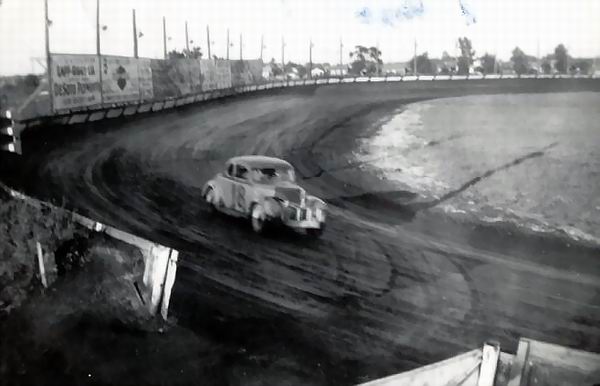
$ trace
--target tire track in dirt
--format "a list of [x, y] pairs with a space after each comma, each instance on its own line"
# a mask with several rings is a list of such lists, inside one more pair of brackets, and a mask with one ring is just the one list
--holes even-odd
[[[263, 238], [253, 234], [245, 222], [220, 216], [211, 218], [197, 195], [199, 187], [220, 167], [219, 162], [230, 156], [245, 153], [266, 153], [287, 158], [298, 168], [299, 176], [311, 176], [320, 171], [315, 150], [321, 140], [331, 141], [331, 130], [350, 130], [362, 113], [382, 101], [396, 106], [409, 100], [408, 91], [403, 95], [392, 89], [341, 97], [331, 88], [310, 95], [257, 98], [147, 118], [142, 122], [124, 123], [118, 132], [96, 134], [40, 157], [37, 172], [46, 195], [66, 196], [70, 205], [107, 223], [181, 250], [181, 268], [173, 298], [175, 314], [201, 333], [206, 324], [222, 329], [220, 337], [237, 328], [244, 332], [236, 335], [246, 346], [256, 341], [260, 352], [283, 340], [300, 348], [295, 352], [280, 351], [303, 364], [301, 357], [319, 356], [328, 380], [365, 380], [441, 359], [479, 344], [501, 328], [529, 335], [532, 326], [545, 323], [536, 336], [560, 343], [580, 342], [580, 332], [554, 337], [554, 331], [572, 331], [572, 319], [584, 320], [595, 311], [585, 297], [592, 286], [586, 282], [576, 285], [573, 278], [548, 275], [541, 269], [535, 285], [548, 289], [563, 281], [573, 288], [564, 298], [583, 303], [566, 316], [550, 305], [557, 301], [537, 288], [518, 288], [509, 294], [527, 294], [527, 300], [545, 311], [522, 315], [523, 302], [514, 301], [515, 307], [498, 310], [496, 300], [512, 300], [493, 296], [502, 291], [507, 271], [518, 280], [534, 276], [537, 266], [530, 268], [528, 259], [513, 265], [514, 260], [487, 257], [471, 265], [472, 258], [460, 250], [449, 253], [450, 243], [422, 232], [418, 243], [403, 226], [409, 219], [366, 196], [364, 204], [342, 199], [331, 204], [330, 228], [318, 242], [310, 242], [296, 234], [284, 234]], [[330, 198], [362, 194], [364, 189], [325, 170], [320, 177], [300, 181], [312, 193]], [[483, 316], [487, 313], [502, 316], [501, 323]], [[514, 336], [502, 336], [502, 346], [512, 343]], [[593, 343], [598, 331], [584, 330]], [[318, 361], [309, 361], [307, 368], [314, 369]], [[481, 277], [491, 270], [500, 274]], [[438, 89], [428, 93], [439, 97]]]

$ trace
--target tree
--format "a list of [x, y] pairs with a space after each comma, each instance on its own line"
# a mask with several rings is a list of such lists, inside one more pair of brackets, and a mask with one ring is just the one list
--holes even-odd
[[189, 58], [200, 59], [203, 55], [201, 48], [196, 46], [197, 47], [194, 47], [190, 50], [184, 49], [181, 51], [173, 50], [169, 52], [168, 53], [168, 59]]
[[528, 73], [529, 65], [527, 57], [523, 51], [519, 47], [515, 47], [515, 48], [512, 52], [511, 60], [513, 64], [513, 68], [518, 75], [519, 75]]
[[560, 73], [566, 73], [567, 71], [568, 55], [566, 47], [562, 44], [560, 44], [555, 48], [554, 55], [556, 60], [555, 65], [555, 69]]
[[357, 45], [353, 51], [348, 54], [353, 61], [350, 65], [349, 72], [356, 75], [369, 75], [381, 74], [383, 62], [381, 58], [382, 52], [376, 47], [368, 47]]
[[481, 69], [484, 74], [492, 74], [495, 72], [496, 66], [496, 57], [487, 53], [479, 59], [481, 59], [482, 66], [481, 64]]
[[169, 51], [167, 55], [168, 59], [174, 59], [185, 58], [185, 56], [183, 53], [176, 50]]
[[453, 57], [449, 55], [447, 51], [444, 51], [442, 55], [441, 61], [443, 62], [440, 69], [440, 73], [444, 75], [447, 75], [452, 74], [456, 72], [456, 67], [457, 63], [456, 58]]
[[283, 70], [279, 64], [275, 62], [275, 60], [276, 59], [272, 58], [269, 64], [270, 64], [271, 69], [273, 76], [276, 76], [283, 75]]
[[[428, 53], [426, 52], [416, 57], [417, 69], [417, 74], [432, 75], [436, 73], [434, 66], [430, 59], [428, 57]], [[414, 57], [411, 61], [410, 66], [411, 71], [414, 73]]]
[[545, 60], [542, 64], [541, 67], [544, 74], [551, 74], [552, 70], [552, 66], [551, 66], [550, 62], [549, 62]]
[[306, 76], [308, 72], [307, 67], [293, 62], [290, 62], [286, 63], [284, 68], [286, 74], [292, 73], [296, 73], [298, 76], [302, 78]]
[[581, 74], [590, 74], [593, 64], [594, 63], [590, 60], [580, 59], [576, 61], [575, 62], [572, 67], [573, 71], [575, 71]]
[[473, 63], [473, 58], [476, 52], [472, 48], [472, 44], [470, 40], [466, 37], [462, 38], [459, 38], [459, 44], [461, 55], [458, 59], [458, 73], [464, 75], [470, 74], [469, 73], [470, 68]]

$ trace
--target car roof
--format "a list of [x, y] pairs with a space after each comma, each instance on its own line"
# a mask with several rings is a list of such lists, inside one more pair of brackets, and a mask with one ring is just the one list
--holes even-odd
[[253, 168], [281, 167], [290, 168], [292, 167], [291, 164], [284, 160], [278, 158], [256, 155], [247, 155], [245, 156], [239, 156], [229, 159], [227, 163], [233, 163], [237, 164], [241, 163]]

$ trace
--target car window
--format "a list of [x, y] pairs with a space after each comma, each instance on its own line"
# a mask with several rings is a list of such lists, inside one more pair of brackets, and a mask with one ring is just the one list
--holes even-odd
[[234, 174], [234, 166], [233, 164], [229, 164], [227, 168], [226, 173], [229, 176], [233, 176]]
[[236, 178], [245, 179], [249, 178], [248, 177], [248, 169], [245, 167], [241, 165], [237, 165], [235, 177], [236, 175]]
[[273, 168], [267, 167], [265, 168], [257, 168], [253, 169], [253, 180], [260, 183], [267, 184], [274, 184], [280, 182], [294, 182], [295, 178], [293, 169], [285, 168]]

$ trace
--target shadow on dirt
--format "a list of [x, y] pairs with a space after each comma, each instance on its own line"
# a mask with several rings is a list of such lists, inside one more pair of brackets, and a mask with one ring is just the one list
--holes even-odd
[[[339, 349], [328, 343], [328, 331], [311, 327], [310, 322], [293, 316], [281, 309], [265, 307], [255, 307], [253, 299], [247, 298], [247, 294], [239, 294], [206, 279], [204, 283], [197, 283], [197, 274], [180, 265], [178, 272], [178, 277], [171, 305], [172, 314], [176, 315], [178, 325], [186, 327], [200, 336], [226, 348], [226, 354], [214, 359], [215, 373], [222, 374], [235, 373], [237, 368], [245, 368], [250, 373], [258, 373], [264, 384], [292, 382], [288, 378], [292, 376], [302, 380], [302, 384], [329, 385], [337, 384], [342, 385], [364, 381], [365, 373], [381, 375], [395, 367], [395, 357], [378, 365], [349, 358], [345, 355], [338, 353]], [[287, 374], [276, 381], [270, 377], [278, 373]], [[339, 301], [347, 305], [349, 313], [352, 308], [352, 304], [346, 304], [347, 300], [340, 297]], [[221, 377], [221, 384], [231, 384]]]

